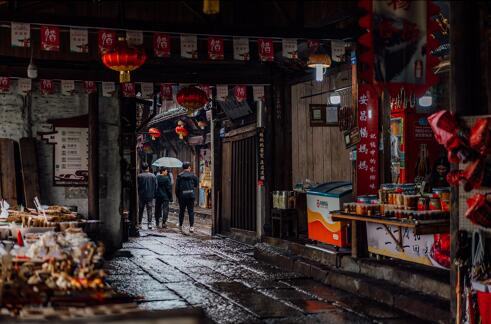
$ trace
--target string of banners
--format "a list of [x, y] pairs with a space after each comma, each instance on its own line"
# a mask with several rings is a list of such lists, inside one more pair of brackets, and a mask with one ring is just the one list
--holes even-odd
[[[181, 85], [170, 83], [134, 82], [120, 84], [121, 96], [129, 98], [136, 97], [138, 92], [139, 97], [149, 99], [153, 98], [155, 94], [159, 95], [163, 100], [175, 101], [175, 96]], [[52, 95], [58, 93], [69, 96], [79, 93], [89, 94], [98, 92], [97, 81], [81, 81], [82, 85], [81, 90], [76, 88], [76, 80], [59, 80], [59, 87], [55, 85], [55, 80], [45, 79], [41, 79], [38, 83], [38, 89], [40, 94], [44, 96]], [[247, 99], [249, 85], [216, 85], [214, 86], [201, 84], [197, 86], [207, 94], [209, 98], [214, 98], [220, 101], [225, 101], [228, 96], [232, 94], [237, 101], [243, 101]], [[6, 94], [14, 92], [21, 95], [25, 95], [33, 91], [32, 80], [27, 78], [18, 78], [16, 87], [12, 84], [13, 79], [8, 77], [0, 77], [0, 93]], [[103, 97], [112, 97], [116, 95], [117, 91], [117, 84], [114, 82], [101, 82], [100, 90]], [[264, 97], [264, 85], [251, 85], [253, 100], [262, 100]], [[215, 87], [215, 95], [211, 89]]]
[[[41, 51], [59, 52], [61, 47], [60, 27], [52, 25], [39, 25]], [[27, 48], [31, 46], [31, 24], [25, 23], [11, 22], [11, 46]], [[70, 52], [79, 53], [89, 53], [89, 42], [88, 29], [76, 28], [69, 28], [69, 46]], [[173, 50], [170, 33], [152, 32], [154, 57], [161, 58], [170, 57]], [[198, 59], [198, 35], [180, 35], [180, 54], [182, 58], [193, 59]], [[224, 60], [224, 36], [208, 36], [207, 40], [208, 46], [207, 58], [211, 60]], [[250, 61], [250, 40], [244, 37], [233, 37], [233, 60]], [[258, 59], [263, 62], [274, 61], [275, 46], [272, 38], [257, 38]], [[117, 30], [98, 30], [97, 34], [99, 54], [113, 48], [117, 42]], [[282, 56], [289, 59], [298, 59], [298, 39], [285, 37], [282, 41]], [[345, 59], [345, 42], [341, 40], [331, 40], [331, 56], [333, 61], [340, 62]], [[125, 30], [128, 45], [141, 46], [144, 42], [144, 31]], [[319, 40], [307, 40], [307, 47], [312, 48], [321, 44]]]

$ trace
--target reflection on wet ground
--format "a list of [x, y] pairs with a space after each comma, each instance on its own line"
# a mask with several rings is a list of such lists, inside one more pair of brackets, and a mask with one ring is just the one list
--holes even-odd
[[393, 323], [411, 323], [412, 319], [377, 304], [329, 287], [295, 273], [287, 272], [258, 261], [253, 256], [253, 247], [227, 238], [206, 236], [198, 234], [190, 235], [182, 235], [171, 229], [164, 231], [142, 231], [141, 237], [131, 239], [106, 265], [111, 285], [117, 290], [142, 297], [139, 306], [144, 309], [172, 309], [197, 306], [202, 307], [210, 319], [218, 323], [370, 323], [374, 322]]

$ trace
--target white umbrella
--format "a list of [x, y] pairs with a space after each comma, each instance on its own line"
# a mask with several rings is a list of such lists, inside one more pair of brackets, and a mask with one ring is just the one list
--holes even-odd
[[171, 157], [163, 157], [158, 159], [152, 163], [152, 166], [157, 167], [177, 168], [181, 168], [183, 164], [179, 159]]

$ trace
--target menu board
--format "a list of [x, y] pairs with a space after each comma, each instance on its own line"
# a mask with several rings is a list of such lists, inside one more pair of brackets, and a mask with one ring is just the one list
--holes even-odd
[[78, 120], [75, 118], [50, 121], [54, 127], [54, 131], [49, 133], [42, 134], [42, 139], [46, 140], [48, 144], [54, 144], [53, 179], [54, 186], [88, 186], [88, 127], [82, 125], [86, 119], [84, 115]]

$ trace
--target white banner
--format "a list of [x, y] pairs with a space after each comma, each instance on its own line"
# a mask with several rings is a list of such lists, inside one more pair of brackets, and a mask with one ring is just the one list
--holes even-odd
[[247, 61], [250, 59], [250, 53], [249, 42], [248, 38], [233, 38], [234, 56], [234, 60]]
[[345, 52], [345, 42], [343, 41], [331, 41], [331, 54], [332, 60], [336, 62], [340, 62], [344, 60]]
[[73, 95], [73, 94], [75, 91], [75, 84], [74, 80], [61, 80], [61, 91], [62, 95]]
[[253, 86], [253, 95], [254, 101], [264, 100], [265, 93], [264, 88], [264, 86]]
[[88, 53], [88, 30], [86, 29], [78, 29], [70, 28], [70, 51], [72, 52], [83, 53]]
[[115, 94], [116, 90], [115, 83], [113, 82], [102, 82], [102, 95], [105, 97], [111, 97]]
[[133, 46], [139, 46], [143, 44], [143, 32], [141, 31], [126, 31], [126, 38], [128, 45]]
[[216, 85], [216, 89], [217, 93], [216, 96], [216, 100], [221, 101], [225, 101], [225, 100], [228, 95], [228, 85]]
[[298, 54], [297, 39], [283, 39], [282, 42], [282, 56], [286, 58], [293, 59], [294, 59], [298, 58]]
[[17, 82], [17, 93], [22, 95], [26, 94], [32, 90], [32, 80], [28, 78], [19, 78]]
[[11, 25], [11, 46], [16, 47], [30, 47], [30, 24], [12, 22]]
[[153, 98], [154, 90], [154, 84], [150, 82], [144, 82], [140, 83], [140, 88], [143, 99], [144, 98], [148, 99]]
[[197, 59], [198, 57], [197, 44], [197, 39], [196, 35], [181, 35], [181, 57], [184, 58], [193, 59]]

